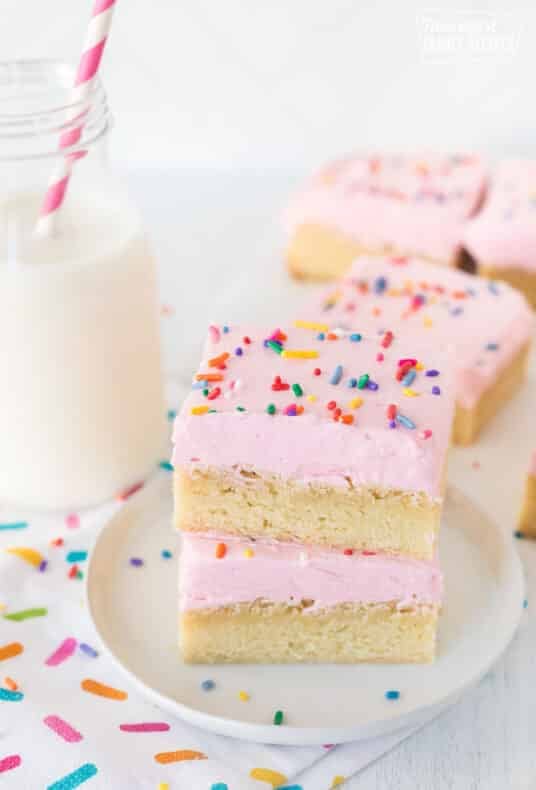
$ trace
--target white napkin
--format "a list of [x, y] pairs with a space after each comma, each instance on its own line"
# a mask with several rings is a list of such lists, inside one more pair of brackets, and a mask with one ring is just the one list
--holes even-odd
[[[264, 790], [282, 785], [305, 790], [327, 790], [336, 778], [349, 778], [416, 730], [407, 729], [386, 737], [333, 747], [285, 747], [253, 744], [203, 732], [158, 709], [143, 698], [100, 650], [98, 639], [85, 610], [83, 586], [86, 580], [68, 576], [74, 563], [68, 562], [69, 552], [90, 552], [101, 527], [119, 506], [114, 503], [70, 519], [62, 515], [42, 515], [0, 511], [0, 603], [5, 607], [0, 613], [0, 686], [9, 692], [10, 678], [24, 695], [21, 700], [0, 699], [0, 785], [24, 790], [51, 786], [56, 790], [77, 787], [85, 773], [89, 775], [83, 787], [111, 790], [159, 787], [159, 783], [168, 783], [170, 789], [213, 790]], [[86, 677], [128, 692], [128, 698], [120, 703], [82, 691], [81, 683]], [[202, 752], [208, 759], [161, 764], [154, 760], [157, 753], [182, 749]], [[168, 731], [135, 733], [121, 731], [120, 724], [153, 721], [169, 723]], [[44, 571], [17, 555], [5, 551], [12, 546], [36, 549], [48, 562]], [[78, 642], [72, 655], [53, 667], [44, 663], [68, 637]], [[66, 740], [43, 721], [57, 716], [83, 737], [79, 740]], [[44, 609], [48, 613], [17, 622], [5, 617], [29, 609]], [[2, 659], [4, 647], [19, 642], [24, 650], [16, 656]], [[79, 647], [82, 642], [100, 653], [94, 658]], [[85, 577], [88, 559], [82, 559], [75, 563]], [[253, 773], [254, 769], [267, 769], [274, 774]], [[70, 783], [60, 781], [77, 770]], [[22, 522], [28, 525], [20, 529], [10, 526]], [[272, 786], [262, 775], [280, 783]], [[60, 537], [64, 545], [52, 545]], [[28, 559], [38, 562], [39, 558], [31, 555]]]

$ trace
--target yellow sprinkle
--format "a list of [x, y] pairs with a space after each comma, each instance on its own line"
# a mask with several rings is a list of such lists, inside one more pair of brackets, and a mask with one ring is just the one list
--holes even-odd
[[165, 782], [160, 782], [158, 785], [158, 790], [169, 790], [169, 783]]
[[281, 356], [282, 358], [291, 359], [310, 359], [319, 357], [318, 351], [314, 350], [288, 350], [286, 349], [282, 351]]
[[329, 329], [329, 325], [317, 322], [298, 320], [294, 321], [294, 327], [299, 328], [313, 330], [321, 332], [327, 332]]
[[421, 394], [409, 387], [405, 387], [407, 388], [403, 388], [403, 394], [407, 397], [417, 397]]
[[19, 557], [35, 567], [39, 567], [42, 562], [43, 562], [44, 558], [42, 554], [36, 550], [28, 547], [15, 547], [5, 550], [9, 553]]
[[250, 777], [261, 781], [268, 782], [274, 789], [279, 785], [287, 783], [287, 777], [279, 772], [265, 768], [253, 768], [250, 773]]
[[243, 552], [244, 556], [248, 558], [252, 558], [254, 555], [254, 553], [252, 549], [250, 548], [246, 548]]
[[354, 409], [360, 408], [363, 404], [364, 400], [360, 397], [355, 397], [348, 404], [349, 408]]
[[423, 322], [425, 328], [430, 328], [433, 326], [433, 322], [431, 318], [429, 317], [424, 317]]
[[239, 694], [239, 699], [244, 702], [245, 702], [249, 701], [250, 697], [250, 695], [245, 691], [240, 691]]
[[333, 778], [330, 790], [332, 790], [337, 787], [341, 786], [345, 781], [346, 777], [339, 775], [337, 775]]
[[317, 400], [317, 396], [313, 394], [308, 394], [306, 397], [307, 400], [311, 402], [315, 402]]
[[425, 367], [423, 363], [419, 362], [415, 365], [415, 369], [418, 371], [421, 371], [425, 369]]
[[194, 415], [201, 415], [206, 414], [209, 410], [209, 406], [207, 405], [199, 405], [201, 406], [192, 407], [191, 410], [191, 414]]

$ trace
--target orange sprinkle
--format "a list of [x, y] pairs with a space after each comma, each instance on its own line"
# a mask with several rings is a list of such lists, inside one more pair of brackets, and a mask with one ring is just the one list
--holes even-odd
[[4, 681], [5, 686], [10, 690], [13, 691], [17, 691], [19, 687], [17, 683], [11, 678], [10, 677], [6, 677]]
[[0, 661], [2, 661], [16, 656], [23, 652], [24, 648], [23, 645], [17, 642], [13, 642], [0, 647]]
[[225, 543], [218, 543], [216, 547], [215, 554], [216, 558], [221, 559], [221, 558], [226, 557], [225, 556], [227, 552], [227, 548]]
[[377, 307], [372, 308], [372, 312], [373, 316], [379, 316], [381, 313], [381, 309]]
[[297, 415], [301, 415], [303, 413], [304, 409], [304, 407], [300, 405], [297, 405], [296, 408], [296, 413]]
[[184, 749], [182, 750], [159, 753], [154, 756], [155, 761], [161, 764], [165, 764], [183, 761], [194, 760], [200, 760], [207, 759], [207, 757], [204, 753], [194, 750]]
[[456, 299], [464, 299], [468, 296], [467, 295], [464, 291], [454, 291], [452, 294], [453, 298]]
[[340, 422], [341, 422], [348, 425], [353, 424], [354, 420], [354, 416], [350, 414], [346, 414], [348, 415], [342, 415], [341, 419], [340, 417]]
[[218, 382], [223, 380], [224, 376], [220, 373], [200, 373], [196, 374], [195, 378], [197, 381]]
[[208, 363], [209, 367], [219, 367], [223, 365], [230, 356], [229, 352], [225, 352], [220, 355], [211, 359], [210, 359]]
[[125, 700], [129, 695], [125, 692], [117, 689], [100, 683], [98, 681], [91, 679], [84, 679], [81, 684], [82, 689], [87, 692], [110, 699], [119, 700]]
[[330, 340], [338, 340], [338, 335], [332, 332], [328, 332], [327, 335], [327, 339]]

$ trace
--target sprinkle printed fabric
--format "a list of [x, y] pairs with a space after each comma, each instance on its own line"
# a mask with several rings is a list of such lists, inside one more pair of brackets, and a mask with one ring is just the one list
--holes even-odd
[[[84, 593], [86, 567], [99, 530], [128, 497], [123, 494], [115, 502], [90, 512], [40, 516], [0, 511], [0, 723], [0, 786], [20, 790], [72, 790], [79, 787], [89, 790], [157, 790], [268, 790], [286, 787], [295, 790], [323, 790], [358, 771], [408, 735], [408, 731], [367, 743], [333, 747], [282, 747], [242, 742], [198, 730], [146, 701], [104, 653], [86, 612]], [[170, 470], [164, 467], [159, 474], [169, 474]], [[167, 562], [164, 550], [160, 561]], [[135, 571], [143, 573], [143, 564]]]

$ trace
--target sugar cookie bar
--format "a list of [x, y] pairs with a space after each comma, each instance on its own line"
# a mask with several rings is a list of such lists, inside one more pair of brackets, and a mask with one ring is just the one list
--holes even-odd
[[506, 160], [499, 165], [493, 179], [482, 211], [465, 226], [462, 242], [465, 254], [464, 259], [465, 268], [487, 277], [504, 280], [524, 293], [529, 302], [536, 308], [536, 162], [524, 160]]
[[433, 347], [450, 346], [453, 350], [456, 407], [453, 438], [455, 443], [465, 445], [474, 442], [480, 431], [520, 388], [525, 378], [528, 354], [534, 328], [533, 314], [523, 295], [505, 283], [490, 281], [451, 269], [430, 266], [422, 260], [394, 257], [362, 259], [357, 261], [349, 274], [333, 287], [314, 296], [302, 313], [304, 318], [329, 322], [332, 327], [354, 327], [356, 331], [375, 333], [388, 326], [395, 333], [421, 340], [425, 337]]
[[456, 265], [460, 251], [462, 230], [466, 222], [477, 210], [482, 201], [487, 181], [487, 169], [477, 156], [407, 155], [369, 156], [351, 156], [328, 165], [292, 200], [286, 215], [286, 228], [288, 237], [287, 260], [289, 270], [295, 277], [313, 280], [331, 280], [345, 273], [359, 255], [418, 255], [430, 262]]
[[525, 485], [524, 498], [520, 515], [519, 524], [519, 529], [522, 534], [536, 539], [536, 450], [532, 455]]
[[368, 335], [347, 331], [331, 332], [325, 323], [296, 321], [292, 328], [262, 331], [248, 327], [213, 327], [192, 389], [175, 421], [174, 434], [176, 525], [181, 530], [265, 538], [352, 549], [374, 549], [432, 559], [441, 510], [445, 462], [452, 425], [453, 395], [449, 353], [433, 343], [424, 345], [391, 332], [387, 326]]
[[438, 616], [442, 595], [442, 576], [436, 561], [425, 561], [368, 551], [364, 553], [264, 541], [229, 538], [224, 542], [211, 536], [184, 533], [181, 555], [179, 596], [180, 645], [184, 659], [191, 663], [398, 662], [428, 662], [434, 659]]

